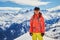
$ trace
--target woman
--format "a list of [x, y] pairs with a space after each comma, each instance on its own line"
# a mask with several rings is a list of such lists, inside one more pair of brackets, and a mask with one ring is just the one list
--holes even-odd
[[30, 35], [32, 36], [32, 40], [38, 40], [36, 39], [40, 40], [43, 40], [43, 38], [45, 31], [45, 26], [44, 19], [41, 12], [40, 11], [39, 7], [35, 7], [34, 10], [34, 14], [30, 20]]

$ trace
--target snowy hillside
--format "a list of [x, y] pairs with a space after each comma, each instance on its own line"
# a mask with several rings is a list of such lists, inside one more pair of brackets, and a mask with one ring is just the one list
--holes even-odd
[[[29, 32], [26, 33], [20, 37], [19, 37], [14, 40], [32, 40], [32, 38], [29, 34]], [[45, 36], [44, 37], [43, 36], [44, 40], [56, 40]]]

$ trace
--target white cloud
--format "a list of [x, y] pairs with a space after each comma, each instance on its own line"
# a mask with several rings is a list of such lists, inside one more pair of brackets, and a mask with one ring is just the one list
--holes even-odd
[[18, 4], [26, 5], [35, 6], [46, 5], [50, 3], [51, 2], [42, 2], [39, 0], [0, 0], [0, 1], [7, 2], [5, 1], [10, 1], [14, 2]]
[[35, 6], [46, 5], [51, 2], [42, 2], [38, 0], [9, 0], [18, 4], [26, 5]]
[[48, 11], [59, 10], [60, 10], [60, 6], [58, 6], [51, 8], [47, 9]]
[[0, 10], [19, 10], [23, 8], [13, 7], [0, 7]]
[[[0, 7], [0, 13], [12, 13], [16, 13], [22, 9], [23, 8], [13, 7]], [[4, 11], [5, 12], [3, 12], [3, 11]]]

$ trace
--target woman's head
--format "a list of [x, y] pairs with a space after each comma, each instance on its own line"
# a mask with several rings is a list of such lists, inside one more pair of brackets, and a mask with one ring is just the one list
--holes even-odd
[[35, 7], [34, 9], [34, 13], [37, 14], [40, 12], [40, 8], [39, 7]]
[[35, 7], [34, 9], [34, 13], [33, 18], [35, 17], [35, 14], [39, 14], [39, 17], [41, 17], [42, 13], [40, 12], [40, 8], [39, 7]]

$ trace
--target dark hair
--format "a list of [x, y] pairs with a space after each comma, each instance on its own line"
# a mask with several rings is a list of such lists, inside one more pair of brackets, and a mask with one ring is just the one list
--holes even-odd
[[[43, 15], [41, 14], [43, 13], [39, 12], [39, 18]], [[35, 18], [35, 14], [36, 15], [34, 12], [33, 18]]]
[[[38, 7], [36, 7], [33, 9], [39, 11], [41, 9]], [[41, 17], [42, 13], [40, 11], [39, 14], [39, 19]], [[34, 12], [33, 19], [34, 19], [36, 14]]]
[[39, 7], [35, 7], [34, 10], [40, 10], [40, 8]]

